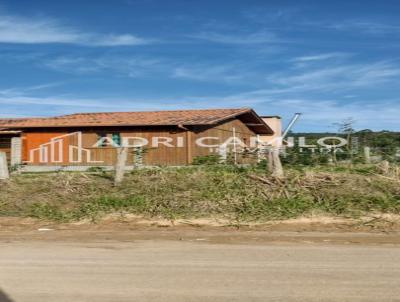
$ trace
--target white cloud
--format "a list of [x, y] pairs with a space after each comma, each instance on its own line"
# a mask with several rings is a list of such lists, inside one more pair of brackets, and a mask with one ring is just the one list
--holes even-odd
[[53, 82], [49, 83], [46, 83], [32, 86], [22, 87], [24, 88], [19, 87], [4, 89], [0, 90], [0, 97], [10, 97], [19, 96], [27, 92], [34, 92], [51, 88], [59, 86], [60, 86], [65, 83], [63, 82]]
[[211, 42], [215, 43], [228, 44], [261, 44], [275, 42], [279, 42], [274, 33], [263, 31], [262, 32], [258, 32], [246, 34], [232, 34], [212, 32], [202, 32], [198, 34], [190, 35], [189, 37], [197, 39]]
[[53, 70], [69, 73], [78, 74], [87, 74], [96, 72], [101, 71], [102, 67], [90, 58], [62, 56], [61, 56], [52, 59], [48, 59], [43, 62], [42, 65]]
[[243, 71], [242, 73], [238, 73], [233, 66], [225, 65], [213, 65], [199, 64], [197, 65], [185, 66], [181, 66], [174, 69], [172, 75], [173, 78], [189, 79], [192, 80], [209, 82], [211, 81], [226, 82], [230, 82], [234, 81], [243, 80], [244, 76]]
[[40, 85], [30, 86], [22, 88], [16, 88], [0, 89], [0, 106], [2, 110], [0, 117], [8, 118], [12, 117], [61, 115], [61, 114], [81, 112], [97, 112], [148, 110], [172, 109], [187, 108], [192, 108], [191, 104], [186, 103], [182, 100], [178, 100], [173, 102], [164, 98], [154, 98], [150, 99], [144, 98], [106, 98], [102, 97], [84, 98], [78, 96], [68, 95], [64, 95], [47, 93], [47, 96], [40, 96], [35, 93], [39, 90], [50, 88], [57, 85], [61, 85], [61, 83], [47, 83]]
[[149, 40], [145, 40], [129, 34], [118, 35], [114, 35], [108, 34], [110, 35], [106, 35], [102, 36], [100, 35], [94, 36], [87, 41], [89, 41], [91, 45], [106, 46], [116, 46], [133, 45], [137, 45], [150, 43], [150, 41]]
[[344, 31], [354, 31], [366, 33], [371, 34], [385, 34], [396, 33], [400, 32], [400, 26], [396, 25], [381, 23], [369, 21], [359, 20], [347, 20], [345, 21], [327, 25], [327, 27], [332, 29]]
[[33, 44], [57, 43], [73, 44], [91, 46], [111, 46], [134, 45], [147, 44], [149, 41], [130, 34], [124, 34], [120, 35], [116, 34], [103, 34], [82, 32], [76, 29], [62, 25], [55, 20], [47, 18], [34, 19], [19, 17], [8, 15], [0, 15], [0, 43]]
[[270, 24], [279, 23], [279, 26], [282, 27], [283, 23], [289, 22], [293, 22], [293, 20], [300, 11], [298, 7], [292, 5], [289, 7], [282, 7], [278, 9], [274, 9], [269, 6], [264, 7], [260, 6], [253, 7], [248, 9], [243, 12], [243, 16], [249, 20], [256, 23], [263, 24]]
[[134, 56], [105, 55], [98, 57], [81, 57], [61, 56], [51, 59], [44, 59], [41, 65], [50, 69], [62, 72], [74, 74], [92, 74], [104, 72], [108, 72], [114, 75], [135, 78], [149, 75], [153, 76], [158, 75], [166, 78], [181, 79], [205, 82], [215, 82], [236, 83], [240, 82], [245, 83], [249, 82], [249, 78], [255, 77], [254, 73], [246, 71], [245, 64], [236, 62], [231, 64], [222, 65], [207, 63], [180, 64], [172, 60], [168, 60], [161, 58]]
[[400, 66], [386, 62], [376, 62], [374, 63], [333, 65], [331, 66], [315, 68], [297, 74], [289, 73], [272, 74], [266, 78], [272, 84], [278, 85], [276, 91], [280, 93], [284, 92], [305, 91], [330, 91], [335, 89], [339, 89], [343, 90], [364, 87], [375, 87], [381, 84], [391, 82], [400, 82]]
[[320, 61], [332, 59], [343, 58], [349, 56], [349, 54], [337, 52], [332, 52], [334, 53], [329, 53], [313, 55], [296, 57], [297, 58], [292, 59], [292, 61], [297, 62], [307, 62]]
[[103, 56], [90, 58], [88, 57], [81, 57], [62, 56], [51, 59], [45, 59], [41, 64], [45, 67], [58, 71], [74, 74], [91, 74], [101, 72], [110, 72], [119, 76], [121, 75], [131, 77], [137, 77], [148, 73], [149, 72], [155, 72], [160, 70], [163, 63], [159, 60], [154, 58], [138, 57], [110, 56]]

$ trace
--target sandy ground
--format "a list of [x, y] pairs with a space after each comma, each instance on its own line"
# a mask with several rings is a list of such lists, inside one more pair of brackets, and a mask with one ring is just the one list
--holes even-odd
[[0, 302], [107, 301], [290, 301], [400, 301], [400, 233], [392, 229], [366, 227], [365, 223], [349, 226], [345, 222], [297, 221], [257, 227], [217, 227], [183, 223], [178, 226], [135, 224], [124, 220], [98, 224], [83, 223], [58, 225], [47, 222], [24, 220], [0, 219]]
[[[230, 244], [211, 242], [209, 237], [195, 231], [198, 237], [179, 240], [154, 239], [149, 235], [147, 240], [108, 235], [108, 240], [98, 238], [74, 243], [69, 237], [65, 242], [60, 234], [57, 241], [37, 239], [0, 240], [0, 288], [8, 298], [0, 301], [32, 302], [128, 301], [400, 301], [400, 246], [389, 243], [384, 244], [324, 243], [311, 240], [290, 243], [279, 241], [254, 243], [249, 236], [247, 243], [243, 234], [239, 243], [232, 239]], [[282, 233], [283, 237], [292, 235]]]

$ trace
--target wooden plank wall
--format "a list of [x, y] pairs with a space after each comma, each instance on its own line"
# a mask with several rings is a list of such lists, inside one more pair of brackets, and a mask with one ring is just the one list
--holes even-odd
[[[220, 144], [224, 142], [231, 137], [233, 137], [233, 128], [235, 129], [236, 137], [240, 138], [246, 145], [250, 146], [250, 139], [256, 135], [253, 131], [246, 126], [243, 122], [237, 119], [233, 119], [207, 129], [201, 128], [195, 128], [195, 132], [193, 135], [192, 144], [193, 153], [192, 160], [196, 157], [205, 156], [215, 154], [219, 154], [215, 148], [208, 148], [200, 147], [195, 145], [195, 141], [199, 138], [204, 137], [218, 137], [220, 140], [206, 140], [205, 142], [208, 144]], [[238, 163], [251, 163], [255, 161], [255, 158], [250, 158], [246, 157], [238, 156]], [[233, 152], [232, 146], [227, 152]]]
[[[192, 163], [193, 159], [199, 156], [204, 156], [212, 154], [219, 154], [214, 150], [198, 146], [195, 143], [196, 139], [207, 136], [214, 137], [218, 137], [220, 143], [233, 136], [233, 127], [236, 131], [236, 136], [247, 144], [250, 144], [250, 138], [256, 135], [244, 123], [237, 119], [233, 119], [212, 127], [193, 127], [189, 131], [176, 127], [130, 127], [106, 129], [101, 131], [108, 133], [120, 133], [121, 138], [134, 137], [138, 137], [147, 139], [151, 145], [153, 137], [164, 137], [172, 139], [172, 144], [176, 147], [170, 148], [161, 143], [157, 149], [150, 146], [144, 147], [143, 162], [144, 165], [171, 166], [178, 166]], [[92, 161], [103, 161], [104, 163], [93, 164], [87, 161], [85, 156], [83, 156], [83, 162], [72, 165], [114, 165], [116, 161], [117, 155], [116, 149], [110, 146], [102, 147], [98, 147], [94, 146], [98, 138], [99, 129], [69, 129], [64, 132], [56, 131], [35, 131], [27, 132], [22, 135], [23, 141], [23, 161], [27, 161], [29, 154], [28, 150], [36, 148], [41, 144], [49, 142], [52, 138], [77, 131], [82, 131], [83, 135], [83, 148], [90, 151], [90, 156]], [[71, 165], [68, 160], [68, 145], [77, 145], [77, 141], [76, 137], [68, 137], [64, 143], [64, 152], [63, 165]], [[130, 165], [134, 163], [134, 156], [133, 149], [131, 149], [128, 158], [127, 164]], [[253, 160], [239, 157], [239, 163], [255, 162]], [[42, 164], [37, 156], [31, 164]], [[60, 163], [49, 163], [46, 165], [60, 165]], [[177, 146], [180, 139], [183, 146]], [[214, 140], [209, 143], [217, 143]], [[73, 158], [77, 158], [76, 153]]]
[[[151, 145], [144, 149], [143, 162], [146, 165], [167, 165], [171, 166], [178, 165], [183, 165], [187, 164], [187, 150], [185, 142], [186, 136], [185, 130], [177, 128], [174, 130], [151, 129], [147, 128], [144, 128], [133, 131], [127, 131], [121, 133], [121, 137], [139, 137], [144, 138], [148, 140]], [[151, 147], [152, 139], [154, 137], [167, 137], [172, 139], [172, 144], [177, 147], [178, 143], [178, 138], [183, 138], [183, 147], [178, 147], [170, 148], [160, 143], [158, 148]]]
[[[128, 137], [139, 137], [147, 139], [151, 145], [153, 137], [163, 137], [172, 139], [172, 144], [177, 147], [180, 136], [183, 140], [183, 147], [178, 147], [170, 148], [160, 143], [158, 149], [150, 146], [143, 148], [143, 165], [185, 165], [187, 162], [187, 149], [185, 143], [186, 134], [184, 130], [178, 128], [174, 129], [150, 128], [130, 128], [106, 130], [102, 132], [111, 133], [120, 133], [121, 138]], [[117, 157], [117, 152], [116, 148], [110, 146], [102, 147], [94, 147], [98, 139], [97, 131], [93, 130], [83, 130], [82, 133], [83, 148], [90, 151], [90, 159], [92, 162], [88, 162], [86, 156], [82, 156], [82, 163], [69, 163], [68, 158], [69, 158], [68, 147], [70, 145], [77, 146], [78, 142], [75, 136], [65, 138], [63, 144], [64, 147], [63, 152], [64, 155], [62, 163], [41, 163], [37, 154], [33, 157], [33, 161], [27, 164], [40, 165], [114, 165]], [[24, 162], [27, 162], [30, 156], [29, 151], [38, 147], [42, 144], [48, 143], [51, 139], [69, 133], [67, 132], [27, 132], [23, 134], [23, 154], [22, 158]], [[133, 147], [130, 151], [127, 164], [134, 164], [134, 156]], [[78, 155], [74, 152], [73, 156], [76, 160]], [[94, 161], [101, 161], [104, 163], [92, 163]], [[70, 129], [70, 133], [77, 131]]]

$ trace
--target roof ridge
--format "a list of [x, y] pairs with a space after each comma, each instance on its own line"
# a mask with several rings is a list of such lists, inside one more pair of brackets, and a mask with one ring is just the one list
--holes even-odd
[[[75, 113], [57, 116], [54, 116], [53, 118], [68, 117], [76, 115], [89, 115], [104, 114], [108, 114], [129, 113], [161, 113], [172, 112], [170, 113], [179, 112], [191, 112], [195, 111], [199, 112], [204, 111], [214, 111], [235, 110], [251, 110], [251, 108], [247, 107], [242, 107], [240, 108], [222, 108], [194, 109], [188, 109], [166, 110], [157, 110], [153, 111], [149, 110], [139, 111], [121, 111], [91, 112], [87, 112]], [[53, 117], [45, 117], [47, 118], [51, 118]]]

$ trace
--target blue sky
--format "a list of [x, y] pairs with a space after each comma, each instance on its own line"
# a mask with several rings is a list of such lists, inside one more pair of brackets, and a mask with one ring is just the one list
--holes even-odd
[[286, 122], [296, 111], [304, 114], [294, 130], [303, 131], [334, 131], [332, 124], [353, 116], [356, 129], [400, 130], [400, 3], [396, 1], [248, 1], [168, 0], [61, 1], [30, 0], [0, 1], [0, 117], [49, 116], [77, 112], [153, 110], [205, 108], [253, 107], [261, 115], [281, 115]]

